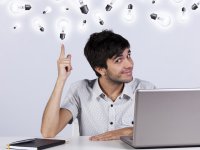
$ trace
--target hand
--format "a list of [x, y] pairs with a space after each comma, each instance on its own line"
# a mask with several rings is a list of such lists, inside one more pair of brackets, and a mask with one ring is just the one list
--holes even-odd
[[58, 78], [65, 81], [70, 74], [72, 69], [71, 62], [71, 55], [67, 55], [65, 58], [65, 48], [63, 44], [62, 43], [61, 48], [60, 56], [57, 62], [58, 70]]
[[132, 136], [133, 134], [133, 127], [126, 127], [128, 128], [124, 128], [111, 131], [105, 132], [105, 133], [90, 137], [89, 139], [92, 141], [105, 141], [112, 140], [116, 140], [120, 139], [120, 136]]

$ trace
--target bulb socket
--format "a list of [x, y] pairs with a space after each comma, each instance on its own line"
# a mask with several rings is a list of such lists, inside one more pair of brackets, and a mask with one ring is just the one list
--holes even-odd
[[198, 6], [195, 2], [191, 7], [192, 10], [196, 10], [198, 7]]
[[186, 12], [186, 8], [184, 7], [183, 6], [181, 10], [183, 11], [181, 12]]
[[65, 39], [65, 35], [67, 34], [64, 33], [60, 33], [60, 38], [61, 40]]
[[105, 21], [101, 20], [99, 21], [100, 25], [103, 25], [105, 23], [103, 22]]
[[128, 7], [129, 10], [132, 10], [133, 9], [133, 5], [131, 4], [129, 4]]
[[84, 5], [80, 7], [80, 9], [83, 14], [87, 14], [89, 11], [88, 6], [86, 5]]
[[156, 20], [157, 18], [157, 14], [153, 13], [150, 15], [151, 19], [152, 19]]
[[25, 4], [25, 10], [30, 10], [32, 8], [31, 5], [27, 4]]
[[107, 4], [105, 8], [106, 11], [110, 11], [112, 8], [112, 6], [108, 4]]
[[41, 27], [39, 28], [41, 32], [44, 32], [44, 27]]
[[87, 21], [85, 20], [83, 20], [83, 22], [85, 25]]

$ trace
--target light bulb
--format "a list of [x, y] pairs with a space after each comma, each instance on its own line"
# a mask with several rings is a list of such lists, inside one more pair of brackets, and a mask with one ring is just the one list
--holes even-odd
[[36, 19], [33, 21], [33, 25], [36, 30], [38, 30], [42, 32], [44, 32], [45, 28], [44, 30], [44, 26], [43, 23], [41, 19]]
[[15, 23], [13, 27], [14, 30], [16, 30], [20, 28], [22, 26], [18, 23]]
[[68, 27], [69, 22], [67, 21], [69, 20], [64, 19], [60, 19], [57, 23], [57, 27], [60, 35], [60, 39], [63, 40], [65, 39]]
[[198, 2], [193, 4], [191, 7], [192, 10], [196, 10], [199, 6], [200, 5], [200, 1]]
[[97, 14], [95, 15], [100, 25], [104, 25], [104, 23], [103, 19], [102, 19], [100, 14], [99, 13], [95, 13]]
[[70, 10], [69, 9], [67, 6], [61, 6], [61, 10], [64, 14], [65, 13]]
[[186, 8], [184, 7], [183, 6], [181, 10], [182, 12], [182, 16], [184, 16], [186, 12]]
[[83, 14], [87, 14], [89, 10], [88, 7], [88, 6], [83, 3], [83, 0], [79, 0], [80, 5], [81, 5], [80, 9]]
[[11, 3], [10, 8], [11, 12], [15, 13], [19, 13], [23, 11], [30, 10], [31, 9], [31, 5], [29, 4], [20, 4], [16, 2], [12, 2], [14, 3]]
[[171, 22], [171, 18], [168, 16], [158, 16], [158, 14], [153, 13], [150, 15], [151, 19], [156, 20], [161, 26], [165, 27], [169, 26]]
[[111, 2], [110, 3], [106, 5], [106, 8], [105, 6], [106, 11], [110, 11], [111, 10], [113, 5], [116, 1], [117, 0], [111, 0]]
[[84, 19], [81, 23], [80, 22], [79, 28], [81, 31], [85, 31], [87, 26], [87, 20]]
[[47, 6], [43, 12], [43, 14], [46, 14], [51, 12], [52, 10], [52, 8], [48, 6]]
[[129, 4], [127, 10], [127, 12], [125, 16], [126, 20], [131, 21], [133, 20], [133, 5], [131, 4]]
[[84, 20], [83, 19], [82, 26], [85, 26], [87, 22], [88, 21]]
[[186, 7], [182, 7], [181, 10], [180, 19], [182, 20], [179, 20], [183, 22], [184, 21], [185, 22], [189, 17], [188, 18], [188, 13]]

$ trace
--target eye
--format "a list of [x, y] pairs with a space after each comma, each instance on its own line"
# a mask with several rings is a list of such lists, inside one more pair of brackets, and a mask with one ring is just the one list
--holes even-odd
[[117, 58], [115, 61], [115, 63], [119, 63], [123, 61], [122, 60], [121, 58]]
[[131, 58], [131, 54], [130, 52], [127, 56], [127, 58]]

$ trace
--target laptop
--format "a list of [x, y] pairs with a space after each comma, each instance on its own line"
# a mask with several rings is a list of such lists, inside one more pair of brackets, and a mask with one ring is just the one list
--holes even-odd
[[135, 99], [134, 120], [134, 127], [133, 136], [129, 137], [125, 136], [120, 137], [120, 139], [131, 146], [135, 148], [157, 148], [180, 147], [195, 147], [200, 146], [200, 89], [154, 89], [152, 90], [137, 90]]

